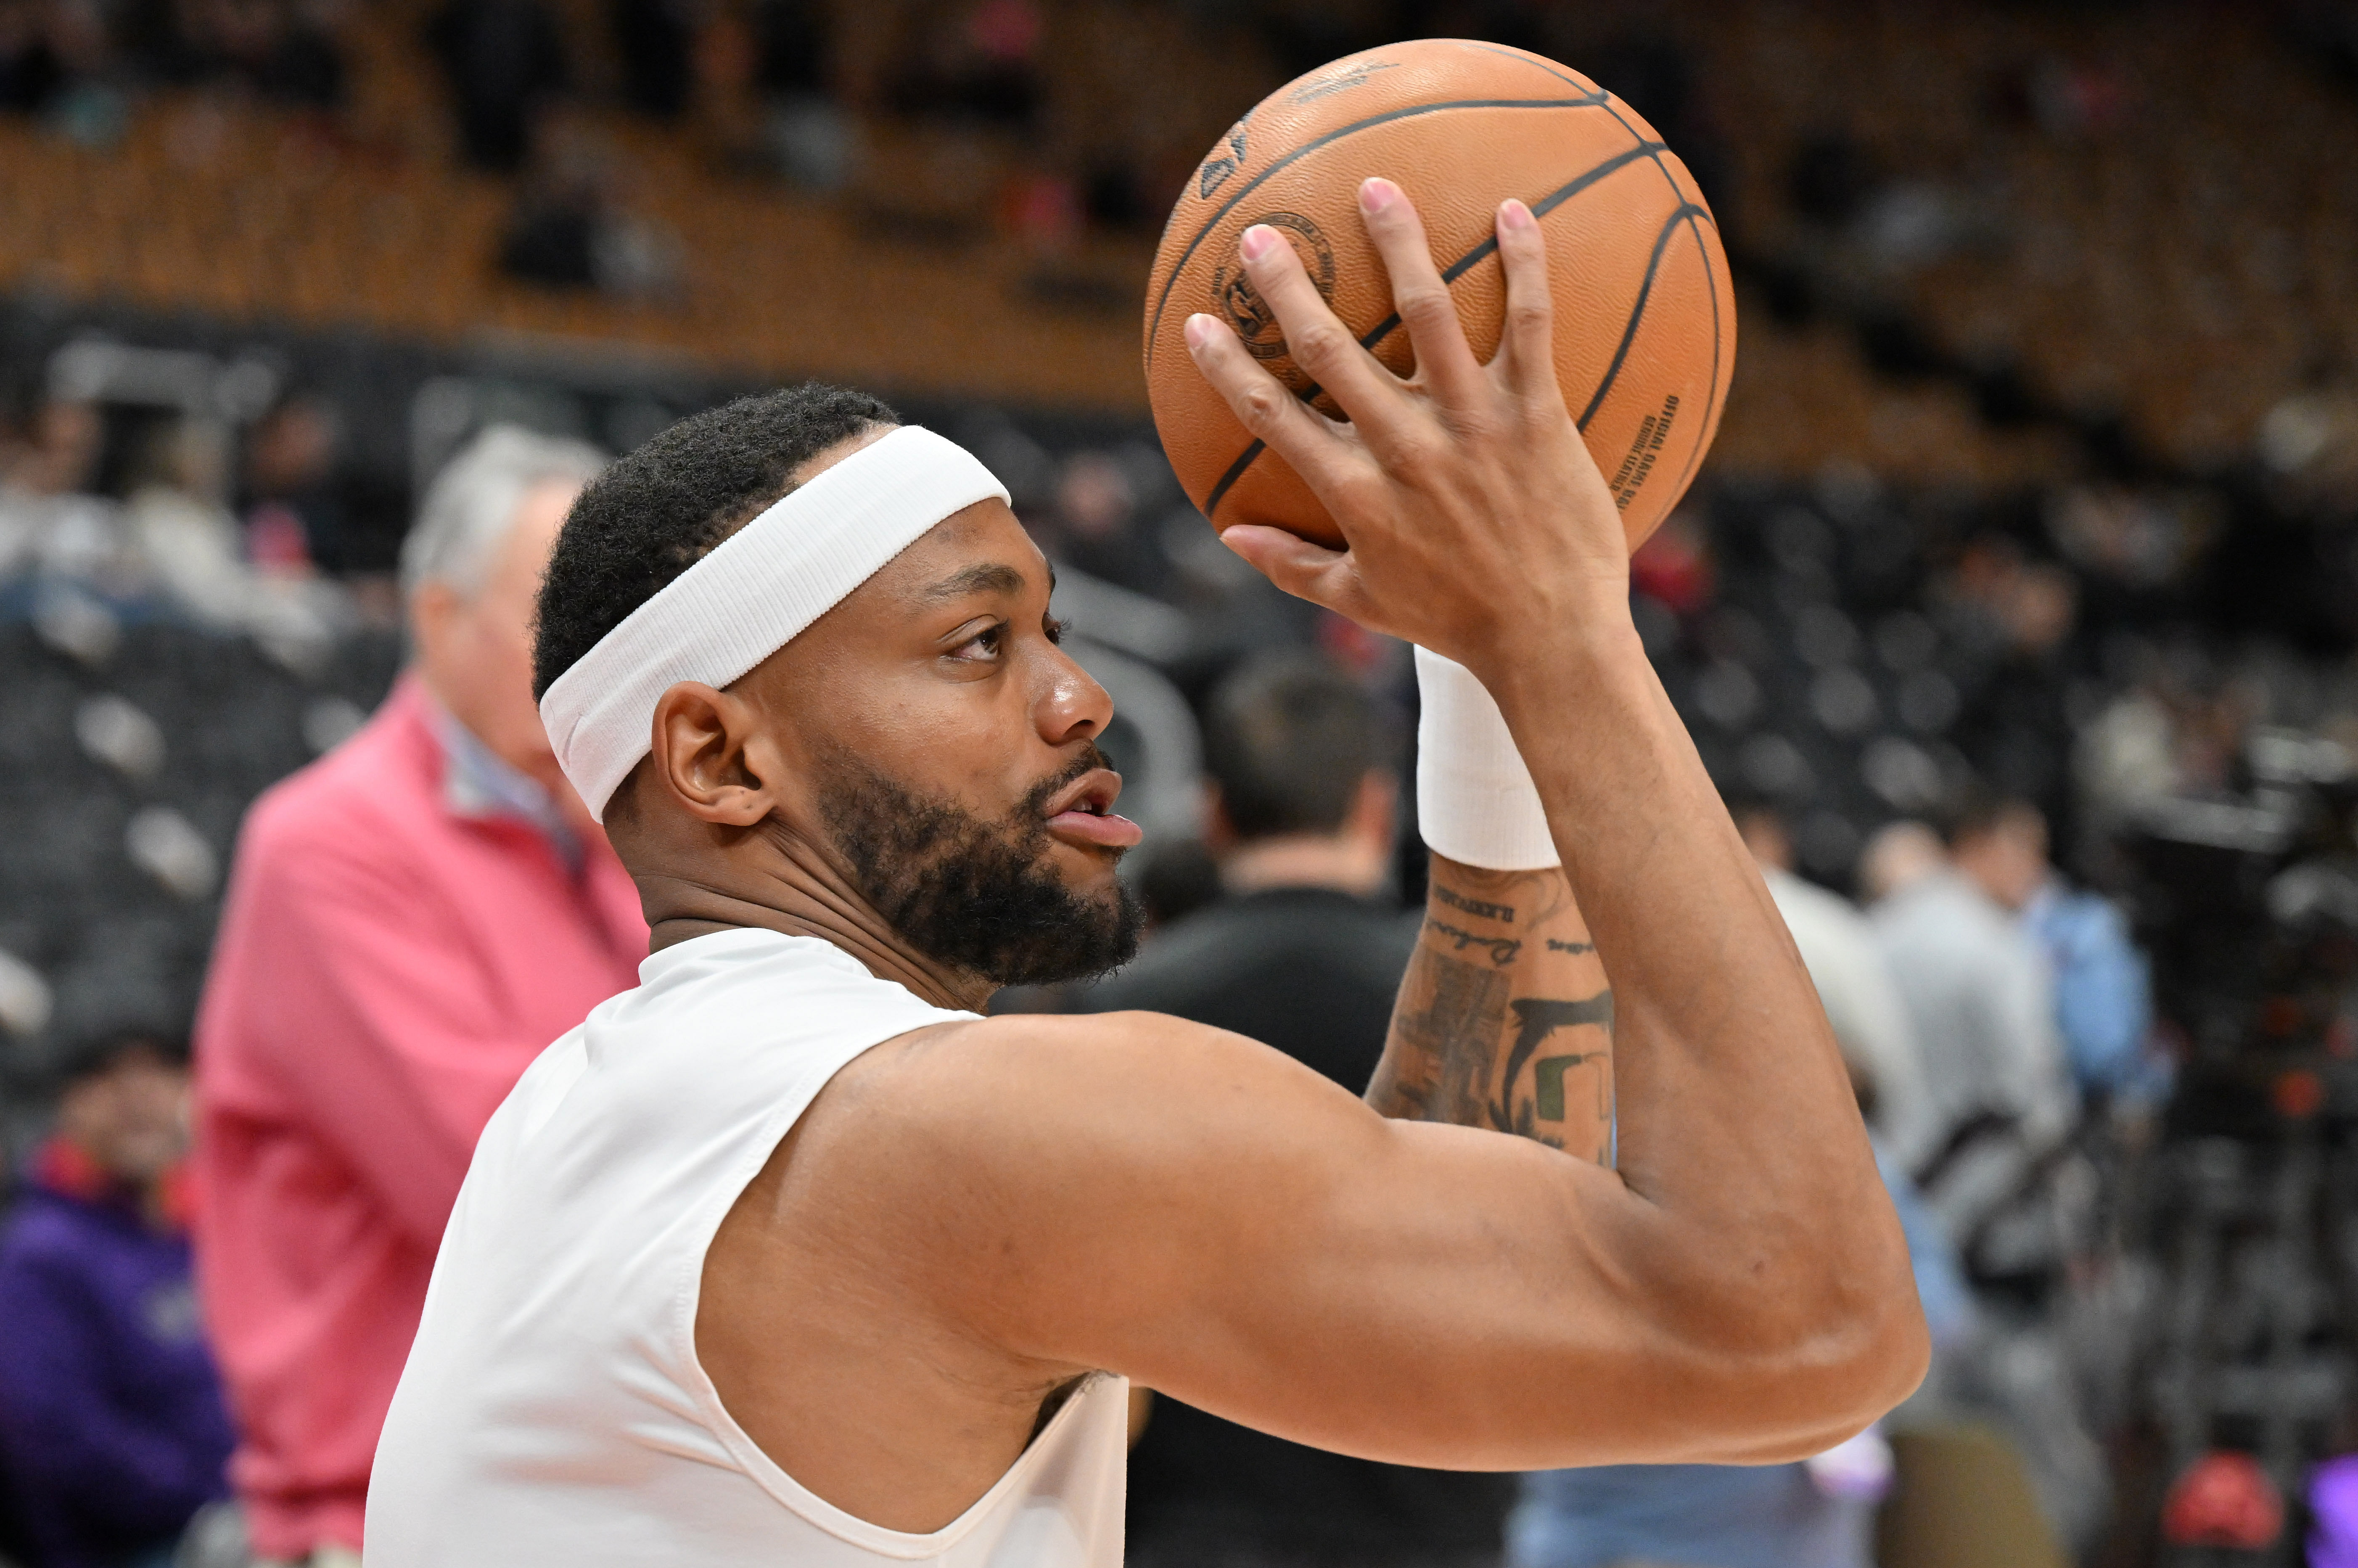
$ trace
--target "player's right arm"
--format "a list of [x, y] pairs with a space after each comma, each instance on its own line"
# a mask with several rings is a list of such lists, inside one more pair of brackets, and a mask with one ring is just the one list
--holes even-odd
[[[1350, 417], [1338, 426], [1286, 393], [1212, 319], [1191, 321], [1191, 347], [1247, 425], [1311, 484], [1342, 530], [1347, 548], [1336, 553], [1269, 528], [1231, 528], [1227, 538], [1282, 587], [1459, 661], [1495, 698], [1538, 792], [1571, 898], [1610, 979], [1619, 1185], [1648, 1215], [1607, 1266], [1633, 1280], [1659, 1266], [1692, 1277], [1643, 1310], [1780, 1346], [1761, 1367], [1765, 1388], [1784, 1355], [1877, 1392], [1847, 1424], [1859, 1425], [1920, 1377], [1926, 1345], [1901, 1238], [1823, 1010], [1777, 909], [1643, 652], [1628, 612], [1628, 549], [1617, 509], [1567, 411], [1557, 380], [1544, 242], [1528, 209], [1507, 202], [1497, 224], [1508, 318], [1496, 357], [1476, 362], [1406, 195], [1385, 181], [1364, 186], [1361, 207], [1415, 348], [1417, 375], [1405, 384], [1388, 374], [1332, 316], [1287, 243], [1247, 244], [1246, 265], [1302, 363]], [[1405, 1104], [1403, 1065], [1433, 1054], [1438, 1079], [1487, 1076], [1514, 1131], [1541, 1130], [1538, 1027], [1578, 1001], [1538, 985], [1510, 1002], [1507, 1029], [1475, 1018], [1456, 1040], [1416, 1041], [1406, 993], [1377, 1090], [1404, 1101], [1382, 1109], [1458, 1116], [1457, 1106]], [[1433, 916], [1448, 904], [1455, 869], [1437, 860]], [[1519, 897], [1550, 902], [1550, 873], [1534, 873]], [[1427, 918], [1424, 961], [1439, 956], [1440, 919]]]
[[[1368, 211], [1421, 369], [1403, 385], [1351, 341], [1280, 239], [1246, 259], [1303, 363], [1353, 420], [1328, 422], [1274, 383], [1216, 322], [1191, 323], [1191, 346], [1248, 425], [1319, 492], [1350, 545], [1338, 554], [1269, 530], [1230, 529], [1228, 539], [1282, 587], [1459, 660], [1495, 695], [1538, 788], [1563, 870], [1494, 884], [1445, 865], [1376, 1097], [1389, 1118], [1251, 1042], [1152, 1014], [988, 1020], [879, 1059], [838, 1097], [826, 1164], [854, 1168], [882, 1227], [871, 1264], [961, 1332], [1038, 1369], [1107, 1368], [1264, 1431], [1380, 1459], [1462, 1467], [1525, 1468], [1625, 1460], [1780, 1460], [1817, 1452], [1864, 1425], [1915, 1386], [1928, 1352], [1905, 1249], [1822, 1011], [1770, 899], [1645, 657], [1628, 615], [1627, 552], [1616, 510], [1554, 384], [1541, 242], [1525, 212], [1501, 212], [1509, 332], [1491, 365], [1475, 362], [1406, 200], [1390, 190]], [[1593, 1155], [1597, 1129], [1570, 1135], [1584, 1042], [1602, 1041], [1601, 974], [1487, 986], [1508, 950], [1568, 892], [1595, 951], [1574, 957], [1611, 974], [1617, 1168], [1495, 1129], [1545, 1133], [1543, 1060], [1565, 1097], [1568, 1149]]]

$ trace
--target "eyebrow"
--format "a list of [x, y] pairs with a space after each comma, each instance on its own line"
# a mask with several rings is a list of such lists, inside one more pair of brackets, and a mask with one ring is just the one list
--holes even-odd
[[[922, 597], [929, 600], [948, 600], [977, 592], [992, 592], [1010, 596], [1022, 593], [1027, 585], [1027, 578], [1019, 568], [1002, 563], [986, 562], [969, 566], [922, 589]], [[1052, 594], [1055, 583], [1055, 570], [1052, 564], [1048, 569]]]

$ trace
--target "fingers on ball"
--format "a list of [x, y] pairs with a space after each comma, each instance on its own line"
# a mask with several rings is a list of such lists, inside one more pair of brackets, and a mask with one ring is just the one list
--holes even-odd
[[1510, 200], [1500, 206], [1497, 229], [1506, 284], [1505, 318], [1498, 357], [1509, 382], [1527, 394], [1560, 398], [1554, 373], [1552, 313], [1545, 243], [1535, 219], [1522, 201]]
[[1238, 246], [1249, 276], [1275, 317], [1293, 362], [1334, 395], [1354, 418], [1361, 417], [1382, 391], [1389, 390], [1391, 378], [1334, 313], [1309, 277], [1298, 254], [1270, 227], [1257, 224], [1247, 229]]
[[1428, 236], [1413, 204], [1405, 192], [1390, 180], [1373, 177], [1362, 182], [1359, 198], [1363, 220], [1391, 282], [1395, 309], [1407, 328], [1418, 364], [1429, 384], [1444, 388], [1466, 385], [1478, 369], [1448, 288], [1433, 260]]
[[1200, 366], [1245, 428], [1308, 476], [1324, 470], [1339, 434], [1336, 426], [1298, 399], [1246, 352], [1231, 330], [1211, 317], [1200, 314], [1191, 317], [1185, 326], [1186, 341]]

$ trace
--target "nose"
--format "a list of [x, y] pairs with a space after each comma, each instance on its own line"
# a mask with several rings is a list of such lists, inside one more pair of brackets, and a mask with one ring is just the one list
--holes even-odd
[[1040, 735], [1049, 745], [1060, 747], [1076, 741], [1093, 740], [1101, 735], [1113, 715], [1113, 702], [1108, 691], [1061, 647], [1051, 646], [1045, 654], [1046, 678], [1034, 709]]

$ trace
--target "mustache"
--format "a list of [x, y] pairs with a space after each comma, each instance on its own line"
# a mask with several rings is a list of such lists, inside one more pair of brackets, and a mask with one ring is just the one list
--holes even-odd
[[1089, 772], [1098, 769], [1114, 771], [1110, 762], [1094, 741], [1089, 741], [1074, 762], [1034, 786], [1026, 795], [1015, 813], [1017, 819], [1028, 826], [1038, 824], [1045, 806], [1050, 799]]

